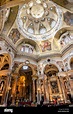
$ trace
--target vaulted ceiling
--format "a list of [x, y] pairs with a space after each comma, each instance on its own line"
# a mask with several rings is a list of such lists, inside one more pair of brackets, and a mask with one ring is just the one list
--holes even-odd
[[[33, 46], [38, 53], [37, 54], [42, 55], [47, 54], [48, 52], [52, 53], [53, 52], [55, 53], [62, 49], [61, 48], [61, 47], [59, 39], [60, 39], [61, 35], [64, 36], [64, 34], [68, 31], [71, 35], [73, 37], [72, 33], [73, 29], [73, 14], [72, 10], [73, 9], [67, 10], [72, 7], [68, 7], [68, 9], [67, 9], [63, 8], [66, 7], [67, 8], [67, 5], [72, 5], [73, 3], [70, 3], [71, 0], [43, 0], [39, 0], [41, 1], [40, 5], [38, 2], [35, 4], [37, 4], [35, 8], [35, 5], [32, 5], [30, 1], [34, 1], [32, 0], [0, 0], [0, 31], [2, 34], [3, 35], [7, 36], [10, 42], [10, 44], [11, 42], [13, 47], [14, 45], [16, 49], [17, 48], [19, 52], [18, 53], [22, 54], [24, 53], [19, 50], [23, 47], [19, 47], [21, 46], [19, 45], [24, 46], [24, 44], [29, 44]], [[58, 4], [63, 7], [57, 7], [59, 6], [53, 3], [53, 2], [57, 3]], [[9, 14], [7, 17], [7, 13], [6, 13], [9, 8]], [[45, 31], [45, 28], [47, 31], [43, 33], [39, 31]], [[51, 22], [56, 22], [55, 25]], [[26, 6], [30, 6], [28, 8], [28, 11]], [[35, 1], [40, 1], [38, 0], [33, 0]], [[34, 33], [30, 33], [32, 32], [32, 29]], [[50, 35], [50, 32], [52, 30], [53, 30], [51, 33]], [[55, 32], [57, 33], [53, 34], [55, 30]], [[52, 3], [55, 5], [51, 5]], [[39, 52], [40, 52], [42, 53], [39, 54]], [[28, 5], [25, 4], [27, 3]], [[4, 9], [6, 10], [1, 10]], [[41, 36], [43, 37], [38, 37]], [[43, 3], [41, 2], [43, 1]], [[45, 2], [47, 1], [47, 3]], [[50, 1], [54, 1], [52, 2]], [[34, 4], [34, 2], [32, 3]], [[48, 3], [48, 5], [46, 4]], [[58, 18], [58, 22], [57, 20]], [[23, 23], [23, 27], [22, 25]], [[38, 26], [39, 24], [39, 28]], [[56, 28], [55, 26], [56, 24]], [[26, 33], [27, 31], [27, 35]], [[33, 53], [35, 54], [37, 53]], [[6, 18], [8, 19], [5, 19]], [[30, 22], [32, 23], [29, 23]], [[52, 29], [49, 29], [50, 28]], [[37, 32], [38, 31], [40, 32]], [[33, 37], [34, 36], [36, 37]]]

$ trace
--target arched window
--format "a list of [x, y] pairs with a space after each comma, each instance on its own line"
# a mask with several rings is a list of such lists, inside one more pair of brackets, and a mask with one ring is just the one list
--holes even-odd
[[33, 53], [33, 47], [32, 47], [29, 45], [26, 45], [22, 46], [20, 50], [22, 51], [20, 52], [32, 53]]

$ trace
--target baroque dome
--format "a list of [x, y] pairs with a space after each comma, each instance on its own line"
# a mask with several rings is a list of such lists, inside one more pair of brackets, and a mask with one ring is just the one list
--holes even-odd
[[17, 20], [16, 20], [18, 28], [21, 34], [29, 39], [35, 40], [39, 40], [37, 41], [42, 40], [40, 41], [44, 40], [45, 40], [52, 37], [60, 28], [62, 24], [62, 12], [59, 6], [51, 1], [45, 0], [35, 0], [37, 1], [33, 0], [35, 1], [31, 1], [27, 4], [22, 5], [24, 6], [19, 7], [18, 15], [17, 16]]

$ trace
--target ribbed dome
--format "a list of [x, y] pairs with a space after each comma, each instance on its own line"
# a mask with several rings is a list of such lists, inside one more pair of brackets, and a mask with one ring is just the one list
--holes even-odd
[[19, 30], [23, 36], [25, 36], [30, 39], [35, 40], [44, 40], [52, 37], [58, 30], [61, 26], [62, 22], [62, 12], [61, 10], [57, 5], [50, 1], [47, 0], [43, 1], [45, 0], [40, 1], [42, 0], [35, 0], [37, 1], [32, 1], [27, 4], [24, 4], [19, 10], [17, 18], [17, 23]]

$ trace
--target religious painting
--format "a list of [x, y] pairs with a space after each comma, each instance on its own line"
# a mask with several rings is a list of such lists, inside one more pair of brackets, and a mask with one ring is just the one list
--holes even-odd
[[57, 81], [52, 81], [50, 82], [52, 93], [54, 94], [59, 93], [59, 91]]
[[69, 89], [69, 83], [66, 79], [66, 81], [64, 81], [65, 90], [68, 92], [70, 92]]
[[12, 29], [9, 35], [9, 38], [13, 41], [14, 45], [20, 38], [20, 34], [17, 28], [13, 28], [15, 29]]
[[64, 21], [65, 21], [67, 25], [69, 25], [73, 26], [73, 13], [71, 13], [67, 11], [64, 15]]
[[46, 41], [42, 41], [42, 43], [40, 45], [42, 52], [49, 51], [51, 50], [51, 41], [50, 43], [47, 39]]

